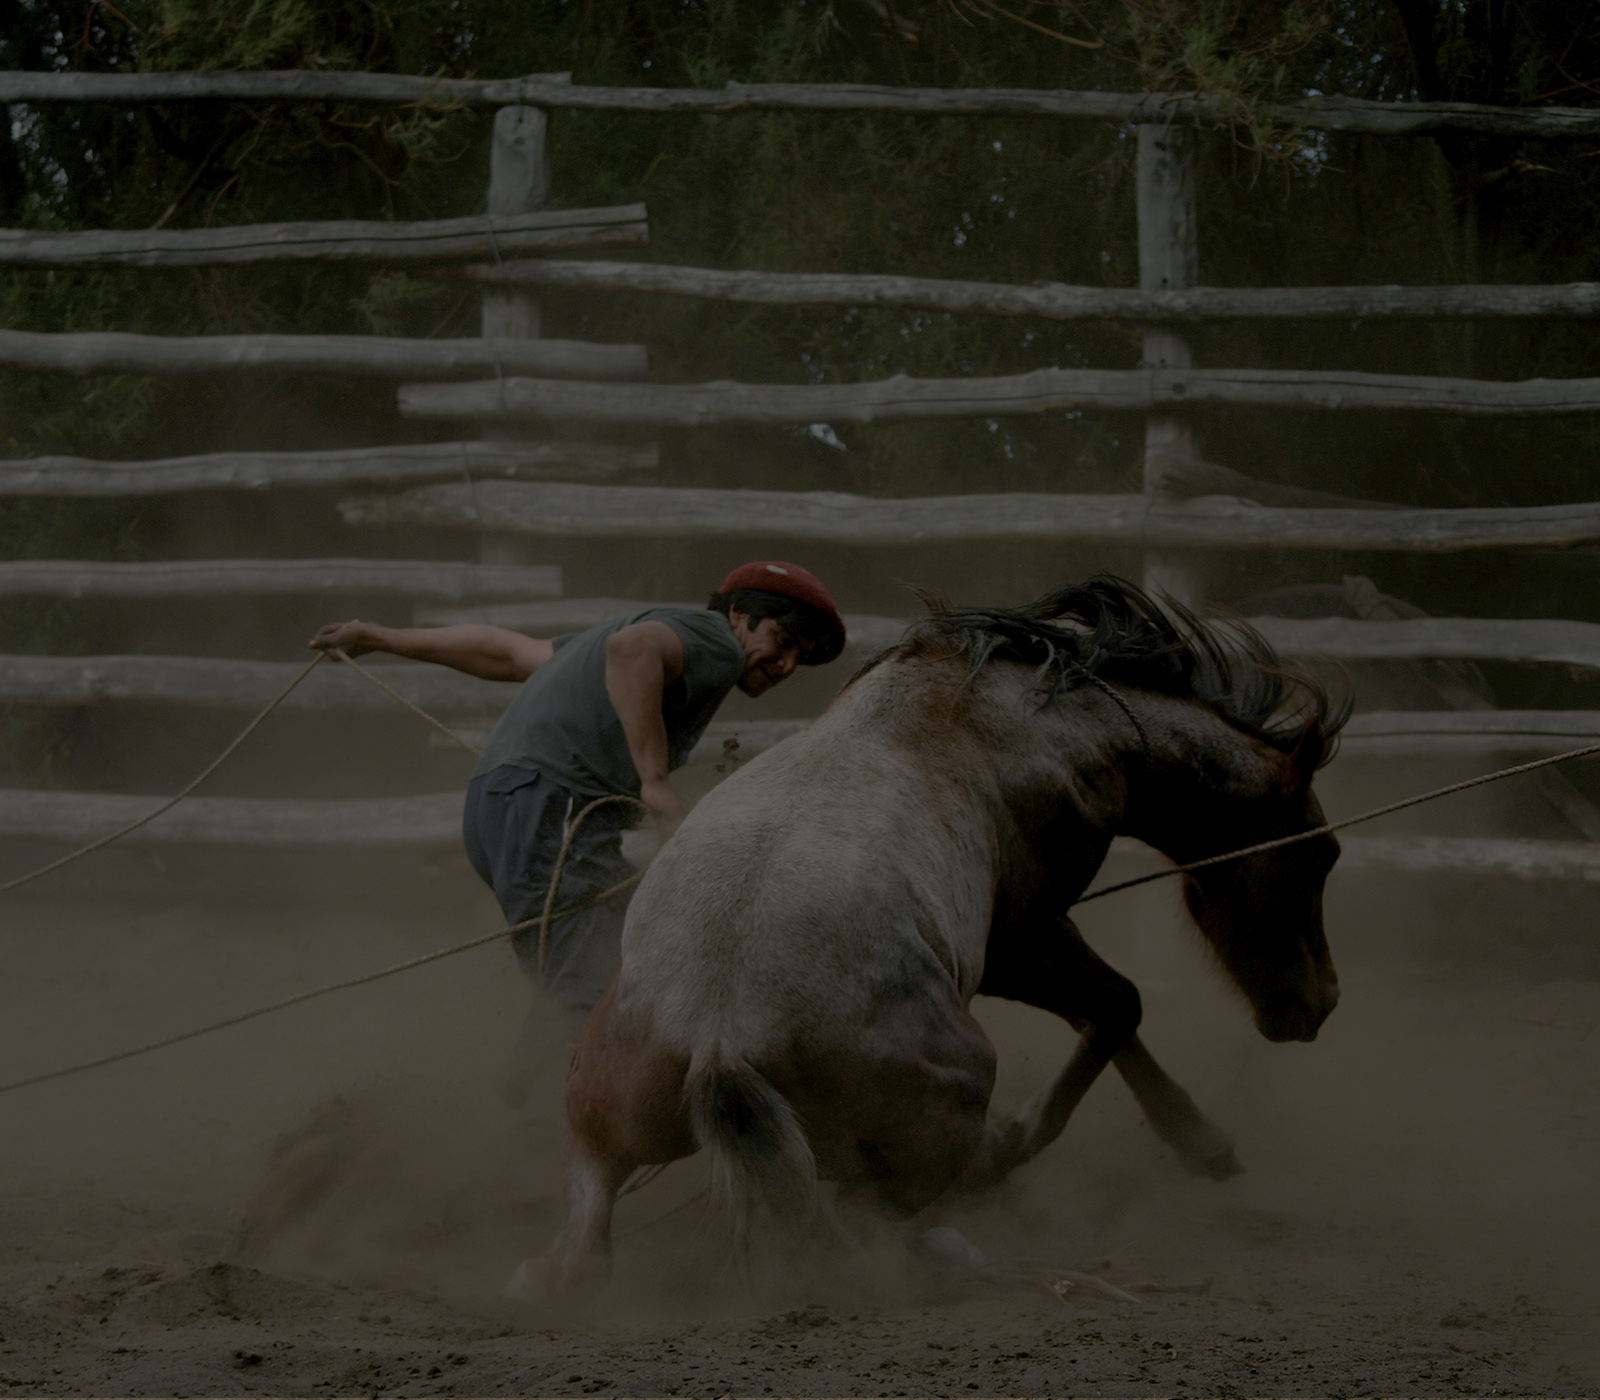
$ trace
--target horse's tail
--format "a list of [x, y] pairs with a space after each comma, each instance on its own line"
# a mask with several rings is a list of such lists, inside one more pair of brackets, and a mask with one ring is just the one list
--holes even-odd
[[766, 1209], [784, 1231], [798, 1233], [813, 1225], [817, 1215], [818, 1181], [814, 1155], [794, 1109], [763, 1075], [742, 1058], [716, 1053], [695, 1059], [688, 1073], [685, 1091], [696, 1138], [711, 1153], [713, 1198], [731, 1216], [738, 1252], [745, 1253], [758, 1207]]

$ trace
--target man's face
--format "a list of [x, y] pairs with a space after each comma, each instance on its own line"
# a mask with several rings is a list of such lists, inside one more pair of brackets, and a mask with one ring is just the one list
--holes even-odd
[[792, 674], [799, 662], [801, 648], [781, 631], [775, 619], [767, 618], [753, 624], [746, 614], [734, 608], [729, 615], [735, 636], [744, 648], [746, 667], [737, 684], [742, 692], [752, 697], [758, 697]]

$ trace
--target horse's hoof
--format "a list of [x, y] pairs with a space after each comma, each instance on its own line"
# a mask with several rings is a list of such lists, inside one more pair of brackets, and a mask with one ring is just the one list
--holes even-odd
[[991, 1268], [989, 1259], [957, 1229], [947, 1226], [929, 1228], [912, 1243], [913, 1252], [936, 1266], [956, 1273], [977, 1274], [987, 1271]]
[[1231, 1147], [1207, 1157], [1189, 1159], [1184, 1163], [1192, 1173], [1205, 1176], [1214, 1181], [1225, 1181], [1243, 1173], [1246, 1170]]

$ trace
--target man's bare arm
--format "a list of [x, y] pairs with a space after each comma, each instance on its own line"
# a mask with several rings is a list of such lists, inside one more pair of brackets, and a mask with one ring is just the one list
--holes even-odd
[[324, 626], [309, 645], [320, 650], [341, 649], [353, 656], [377, 650], [412, 659], [444, 665], [486, 680], [521, 682], [552, 658], [554, 647], [550, 640], [531, 638], [517, 632], [481, 623], [432, 628], [389, 628], [373, 623], [354, 621]]
[[685, 807], [669, 782], [669, 748], [662, 707], [665, 688], [682, 678], [684, 660], [682, 643], [674, 629], [659, 621], [644, 621], [620, 629], [607, 640], [606, 677], [607, 692], [622, 725], [641, 784], [641, 799], [659, 820], [670, 828], [683, 818]]

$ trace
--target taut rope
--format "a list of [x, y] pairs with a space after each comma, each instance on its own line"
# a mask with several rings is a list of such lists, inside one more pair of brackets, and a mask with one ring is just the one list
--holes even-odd
[[1335, 822], [1327, 823], [1311, 829], [1165, 869], [1114, 884], [1081, 896], [1074, 904], [1079, 904], [1137, 886], [1300, 842], [1426, 802], [1508, 777], [1538, 770], [1555, 764], [1600, 754], [1600, 744], [1594, 744], [1563, 753], [1503, 769], [1442, 787]]
[[[578, 830], [591, 812], [614, 801], [638, 802], [632, 797], [612, 796], [589, 803], [567, 828], [541, 915], [378, 970], [318, 987], [181, 1033], [65, 1067], [0, 1084], [0, 1094], [93, 1070], [194, 1039], [333, 993], [365, 985], [456, 955], [526, 929], [539, 928], [539, 968], [542, 975], [550, 923], [592, 908], [633, 887], [642, 877], [642, 871], [584, 902], [559, 910], [552, 909], [558, 882]], [[1079, 904], [1146, 883], [1286, 846], [1451, 794], [1574, 759], [1600, 755], [1598, 743], [1455, 783], [1339, 821], [1301, 832], [1137, 877], [1083, 895]], [[326, 657], [320, 654], [289, 683], [194, 780], [148, 815], [60, 859], [1, 886], [2, 894], [97, 850], [155, 819], [195, 790], [249, 736]], [[466, 749], [467, 742], [338, 650], [339, 659]], [[1102, 686], [1130, 717], [1148, 754], [1148, 736], [1122, 697], [1108, 686]]]
[[[68, 1066], [0, 1084], [0, 1094], [103, 1067], [200, 1037], [337, 992], [365, 985], [448, 958], [527, 929], [539, 928], [541, 978], [549, 924], [601, 904], [635, 885], [642, 877], [642, 870], [586, 901], [552, 912], [556, 879], [551, 880], [551, 892], [540, 915], [389, 966], [379, 970], [311, 989], [213, 1022], [134, 1047]], [[582, 810], [568, 828], [556, 865], [557, 879], [582, 822], [602, 802], [594, 802]]]
[[341, 648], [330, 648], [329, 652], [385, 693], [445, 736], [456, 745], [475, 756], [479, 753], [478, 749], [435, 717], [431, 715], [384, 681], [375, 673], [359, 664]]
[[153, 821], [195, 791], [287, 698], [326, 657], [325, 652], [320, 654], [305, 666], [265, 708], [261, 710], [212, 762], [182, 789], [146, 815], [41, 867], [0, 885], [0, 893], [10, 891], [63, 867], [123, 837]]

